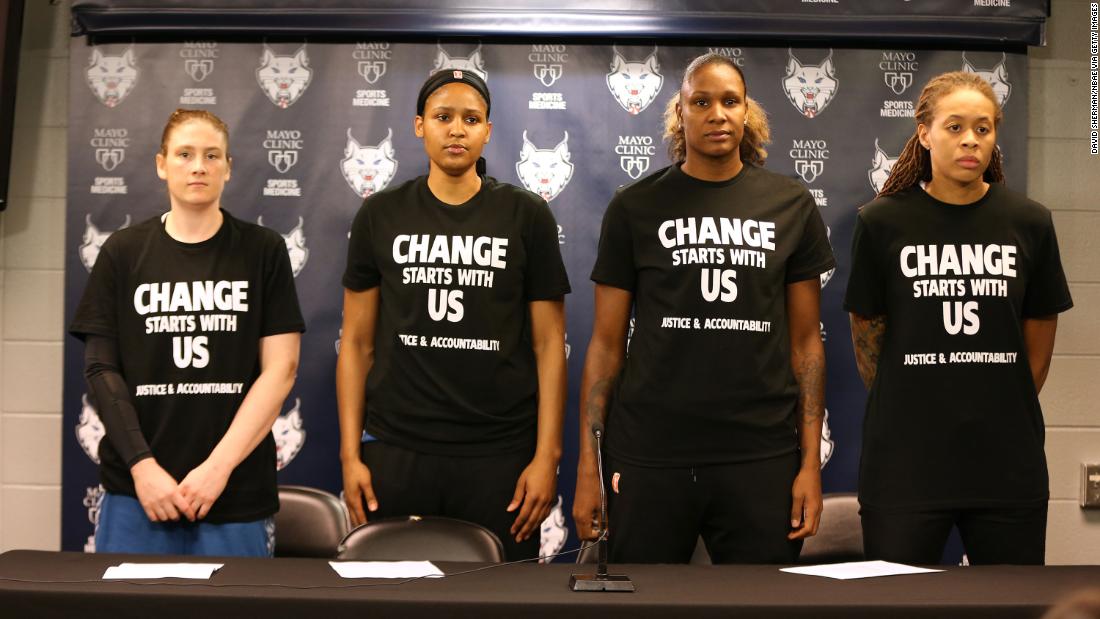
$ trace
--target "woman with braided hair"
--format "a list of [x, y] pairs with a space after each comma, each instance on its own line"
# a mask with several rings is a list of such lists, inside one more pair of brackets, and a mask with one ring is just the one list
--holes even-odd
[[[819, 274], [834, 266], [826, 230], [814, 201], [802, 184], [763, 168], [769, 132], [765, 112], [748, 97], [744, 77], [735, 62], [716, 54], [705, 54], [689, 64], [679, 90], [665, 110], [671, 165], [619, 191], [606, 210], [595, 268], [595, 317], [582, 380], [581, 443], [574, 516], [581, 539], [595, 539], [599, 498], [592, 424], [606, 425], [605, 459], [609, 498], [610, 559], [615, 562], [687, 563], [701, 535], [715, 563], [793, 563], [805, 538], [816, 533], [821, 506], [819, 455], [824, 389], [824, 353], [819, 330]], [[626, 338], [632, 311], [636, 323], [627, 357]]]
[[878, 197], [860, 210], [853, 238], [853, 263], [845, 301], [859, 371], [869, 391], [864, 427], [859, 492], [867, 558], [926, 564], [939, 562], [951, 527], [958, 526], [970, 563], [1042, 564], [1044, 560], [1048, 483], [1043, 444], [1043, 421], [1038, 396], [1048, 372], [1059, 313], [1072, 307], [1049, 210], [1006, 187], [995, 135], [1003, 114], [990, 85], [977, 75], [954, 71], [934, 77], [922, 91], [915, 114], [917, 126]]

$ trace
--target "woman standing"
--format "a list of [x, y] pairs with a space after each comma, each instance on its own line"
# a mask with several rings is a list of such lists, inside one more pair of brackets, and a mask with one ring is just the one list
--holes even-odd
[[[606, 471], [609, 476], [610, 560], [617, 562], [687, 562], [701, 534], [714, 562], [795, 562], [803, 539], [816, 533], [821, 504], [819, 443], [824, 406], [824, 354], [819, 327], [820, 274], [834, 265], [824, 225], [810, 194], [794, 180], [763, 170], [768, 129], [763, 110], [749, 99], [742, 71], [726, 57], [707, 53], [688, 65], [680, 91], [666, 110], [666, 126], [674, 164], [618, 192], [606, 211], [595, 268], [595, 319], [582, 382], [581, 447], [574, 515], [580, 537], [594, 539], [599, 498], [592, 424], [606, 424]], [[626, 355], [627, 326], [633, 310], [636, 326]]]
[[85, 341], [86, 378], [107, 432], [99, 447], [101, 481], [106, 489], [95, 534], [97, 551], [173, 554], [271, 556], [274, 513], [278, 510], [274, 441], [270, 430], [295, 380], [303, 324], [284, 240], [273, 231], [237, 219], [221, 207], [221, 194], [231, 174], [227, 126], [208, 111], [178, 110], [169, 117], [156, 158], [157, 174], [166, 182], [170, 212], [112, 234], [102, 247], [69, 331]]
[[867, 557], [925, 565], [939, 562], [951, 527], [958, 526], [970, 563], [1043, 564], [1048, 492], [1042, 415], [1038, 399], [1052, 356], [1058, 314], [1072, 307], [1049, 210], [1006, 187], [995, 135], [1003, 115], [991, 86], [974, 74], [955, 72], [936, 76], [923, 88], [915, 115], [917, 126], [877, 199], [860, 209], [853, 240], [853, 265], [846, 296], [858, 368], [869, 392], [864, 429], [859, 491]]
[[570, 290], [559, 249], [556, 224], [545, 201], [531, 193], [478, 173], [480, 155], [491, 134], [489, 91], [483, 79], [468, 71], [447, 69], [430, 76], [419, 93], [414, 128], [429, 158], [429, 174], [369, 197], [356, 216], [352, 230], [345, 274], [343, 336], [336, 371], [345, 498], [356, 525], [370, 518], [415, 514], [447, 516], [482, 524], [503, 540], [508, 560], [538, 557], [539, 527], [556, 498], [556, 469], [560, 458], [565, 382], [563, 295]]

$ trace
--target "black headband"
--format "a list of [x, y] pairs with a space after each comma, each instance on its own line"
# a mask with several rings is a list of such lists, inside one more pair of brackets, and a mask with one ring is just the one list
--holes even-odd
[[424, 112], [426, 101], [430, 95], [443, 86], [450, 83], [463, 83], [475, 89], [485, 101], [487, 118], [491, 107], [491, 101], [488, 87], [485, 81], [477, 74], [467, 70], [449, 69], [444, 69], [433, 74], [428, 78], [421, 88], [417, 98], [417, 106], [416, 111], [417, 115], [422, 116]]

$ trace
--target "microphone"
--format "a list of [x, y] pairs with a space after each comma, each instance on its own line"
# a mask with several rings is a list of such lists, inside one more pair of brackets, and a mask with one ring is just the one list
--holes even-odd
[[599, 421], [592, 421], [591, 430], [596, 442], [596, 449], [600, 495], [600, 515], [597, 544], [598, 558], [597, 572], [593, 574], [572, 574], [570, 578], [570, 588], [574, 591], [589, 591], [634, 592], [635, 588], [629, 577], [624, 574], [608, 574], [607, 525], [607, 503], [602, 462], [602, 441], [604, 434], [604, 424]]

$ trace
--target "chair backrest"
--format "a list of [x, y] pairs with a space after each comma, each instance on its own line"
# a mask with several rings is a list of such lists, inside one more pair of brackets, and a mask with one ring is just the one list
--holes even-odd
[[[598, 563], [598, 549], [596, 545], [588, 542], [582, 542], [582, 549], [577, 555], [576, 564], [594, 564]], [[712, 561], [710, 556], [701, 537], [698, 540], [689, 563], [695, 565], [711, 565]]]
[[340, 543], [350, 529], [350, 521], [346, 507], [338, 497], [323, 490], [302, 486], [282, 485], [278, 487], [280, 510], [275, 516], [275, 546], [274, 553], [276, 557], [308, 557], [335, 558]]
[[823, 498], [823, 510], [818, 534], [806, 540], [798, 562], [805, 564], [834, 563], [864, 560], [864, 551], [858, 499], [854, 493], [826, 494]]
[[504, 560], [503, 545], [494, 533], [479, 525], [461, 520], [436, 516], [415, 516], [374, 520], [351, 531], [340, 544], [339, 559], [350, 560], [378, 560], [382, 561], [413, 560], [498, 563]]

